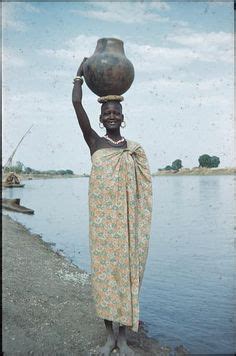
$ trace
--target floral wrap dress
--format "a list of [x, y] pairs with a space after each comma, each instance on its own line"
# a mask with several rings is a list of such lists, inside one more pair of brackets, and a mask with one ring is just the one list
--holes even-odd
[[95, 151], [92, 156], [92, 167], [89, 184], [89, 233], [92, 279], [92, 287], [97, 315], [102, 318], [129, 326], [133, 331], [138, 331], [139, 319], [139, 294], [147, 257], [151, 223], [152, 205], [152, 189], [151, 176], [147, 159], [143, 148], [137, 143], [127, 140], [127, 148], [105, 148]]

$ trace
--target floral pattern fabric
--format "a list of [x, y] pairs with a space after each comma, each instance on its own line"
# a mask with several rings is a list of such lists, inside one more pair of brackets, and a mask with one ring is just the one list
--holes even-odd
[[89, 231], [93, 294], [97, 315], [102, 318], [129, 326], [133, 331], [138, 331], [139, 317], [139, 294], [147, 257], [150, 232], [152, 207], [152, 189], [151, 176], [147, 159], [144, 150], [139, 144], [132, 141], [127, 141], [127, 148], [105, 148], [95, 151], [92, 157], [92, 167], [89, 185]]

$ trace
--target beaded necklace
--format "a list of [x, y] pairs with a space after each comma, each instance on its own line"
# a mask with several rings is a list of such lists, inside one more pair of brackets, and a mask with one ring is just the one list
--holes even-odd
[[125, 141], [125, 138], [123, 137], [121, 137], [123, 138], [117, 141], [112, 140], [108, 135], [106, 135], [104, 136], [103, 137], [114, 144], [116, 144], [116, 145]]

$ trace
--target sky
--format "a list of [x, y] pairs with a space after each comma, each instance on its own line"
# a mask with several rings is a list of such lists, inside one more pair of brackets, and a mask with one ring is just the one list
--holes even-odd
[[[135, 79], [130, 89], [124, 94], [123, 111], [127, 127], [120, 132], [126, 138], [140, 143], [146, 152], [152, 173], [170, 164], [177, 159], [181, 159], [184, 167], [198, 167], [198, 157], [204, 153], [220, 157], [220, 167], [229, 167], [236, 166], [234, 153], [233, 90], [233, 2], [148, 1], [136, 2], [87, 2], [16, 2], [2, 3], [3, 91], [3, 165], [27, 129], [33, 124], [30, 134], [26, 137], [16, 153], [14, 160], [23, 162], [25, 166], [41, 170], [54, 169], [71, 169], [77, 174], [89, 173], [91, 166], [89, 149], [83, 138], [71, 101], [72, 81], [83, 58], [91, 56], [96, 48], [97, 40], [104, 37], [114, 37], [122, 40], [127, 58], [133, 63], [135, 71]], [[99, 126], [100, 105], [97, 101], [97, 96], [83, 84], [83, 104], [94, 130], [102, 137], [105, 133]]]

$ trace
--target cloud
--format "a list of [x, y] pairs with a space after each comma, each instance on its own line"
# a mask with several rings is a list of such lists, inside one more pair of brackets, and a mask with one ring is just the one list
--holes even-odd
[[19, 51], [17, 51], [14, 49], [4, 47], [2, 51], [2, 60], [3, 70], [12, 70], [12, 68], [17, 67], [22, 67], [26, 65], [26, 62], [25, 57], [23, 57]]
[[[187, 32], [189, 33], [168, 35], [165, 42], [165, 46], [156, 46], [145, 43], [135, 43], [131, 41], [124, 41], [125, 45], [125, 52], [128, 58], [131, 59], [137, 73], [151, 75], [165, 71], [171, 71], [181, 67], [193, 64], [203, 63], [228, 64], [233, 62], [233, 49], [232, 34], [224, 32], [198, 33]], [[85, 57], [91, 56], [94, 52], [99, 36], [87, 36], [82, 34], [66, 42], [62, 48], [56, 49], [43, 49], [38, 51], [39, 54], [46, 56], [50, 58], [55, 58], [62, 62], [67, 60], [67, 65], [75, 65]]]
[[232, 1], [227, 0], [223, 1], [208, 0], [208, 4], [212, 6], [231, 6], [229, 7], [233, 6], [234, 2]]
[[32, 13], [41, 13], [41, 10], [37, 7], [31, 4], [26, 2], [21, 2], [23, 3], [19, 3], [19, 5], [17, 6], [19, 6], [25, 11]]
[[165, 106], [169, 103], [174, 103], [175, 108], [177, 109], [184, 105], [185, 108], [195, 108], [197, 107], [212, 108], [212, 110], [224, 111], [224, 113], [230, 112], [234, 109], [232, 108], [233, 96], [233, 79], [231, 78], [217, 77], [213, 79], [209, 79], [201, 78], [200, 80], [192, 79], [180, 79], [176, 78], [162, 78], [139, 81], [139, 85], [134, 86], [133, 92], [133, 96], [136, 96], [136, 99], [141, 101], [145, 92], [145, 104], [141, 105], [146, 105], [152, 110], [158, 101], [158, 107], [163, 105]]
[[163, 1], [159, 1], [149, 2], [149, 1], [147, 2], [150, 8], [160, 10], [170, 10], [170, 7], [168, 3]]
[[167, 40], [186, 46], [209, 47], [216, 46], [214, 47], [225, 46], [232, 46], [233, 42], [233, 34], [220, 31], [221, 32], [215, 32], [205, 33], [207, 32], [199, 33], [189, 33], [185, 35], [171, 35], [167, 37]]
[[3, 29], [9, 29], [21, 32], [27, 31], [27, 27], [26, 23], [18, 19], [19, 17], [19, 11], [23, 10], [24, 12], [33, 13], [40, 13], [41, 11], [40, 9], [29, 3], [25, 2], [3, 2], [2, 5], [2, 25]]
[[14, 3], [2, 3], [2, 25], [3, 29], [11, 29], [17, 31], [21, 31], [19, 32], [25, 31], [27, 27], [26, 26], [24, 22], [17, 19]]
[[190, 49], [197, 54], [200, 60], [208, 62], [215, 62], [219, 61], [227, 63], [233, 63], [233, 33], [221, 32], [212, 32], [208, 33], [204, 32], [200, 33], [191, 33], [176, 35], [169, 35], [166, 40], [172, 42], [178, 45], [181, 45]]
[[169, 9], [169, 5], [164, 2], [159, 2], [135, 3], [135, 7], [132, 2], [97, 2], [96, 5], [94, 4], [87, 10], [76, 10], [70, 11], [88, 18], [92, 18], [103, 21], [112, 22], [119, 22], [128, 24], [135, 23], [142, 23], [151, 21], [164, 22], [168, 22], [170, 18], [161, 16], [158, 12]]
[[171, 69], [184, 64], [189, 64], [195, 60], [199, 60], [199, 54], [194, 51], [190, 49], [182, 48], [176, 48], [157, 46], [153, 46], [144, 44], [140, 45], [131, 42], [127, 42], [126, 45], [127, 52], [129, 52], [135, 67], [141, 72], [147, 72], [152, 73]]
[[[39, 50], [38, 53], [41, 54], [49, 56], [47, 57], [62, 59], [67, 59], [72, 60], [76, 59], [81, 58], [81, 60], [86, 56], [91, 56], [94, 51], [96, 46], [97, 40], [100, 38], [97, 36], [87, 36], [82, 34], [72, 39], [68, 40], [65, 44], [65, 48], [57, 49], [47, 49]], [[80, 45], [83, 44], [83, 46]]]
[[187, 80], [172, 78], [164, 78], [149, 80], [142, 81], [142, 85], [146, 85], [147, 87], [155, 89], [155, 88], [160, 87], [169, 91], [167, 92], [179, 91], [180, 88], [186, 90], [187, 92], [192, 91], [206, 93], [213, 91], [225, 93], [226, 87], [229, 89], [233, 89], [233, 81], [231, 77], [227, 79], [219, 77], [215, 77], [214, 79], [208, 79], [202, 78], [198, 80]]

